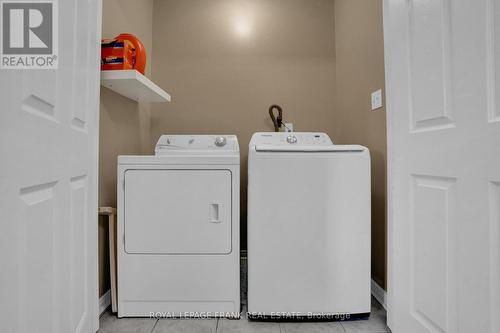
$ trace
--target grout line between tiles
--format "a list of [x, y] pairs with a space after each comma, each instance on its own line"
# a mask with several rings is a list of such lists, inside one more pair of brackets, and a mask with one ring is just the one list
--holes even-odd
[[215, 333], [216, 332], [217, 333], [219, 329], [219, 324], [220, 318], [217, 318], [216, 325]]
[[156, 325], [157, 326], [159, 319], [157, 318], [153, 327], [150, 333], [153, 333], [155, 329]]

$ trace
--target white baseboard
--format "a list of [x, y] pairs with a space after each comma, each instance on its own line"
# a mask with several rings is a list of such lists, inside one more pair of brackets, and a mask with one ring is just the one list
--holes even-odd
[[[386, 291], [376, 282], [372, 279], [371, 282], [371, 292], [373, 296], [383, 307], [383, 308], [387, 310], [386, 297]], [[111, 290], [109, 290], [99, 298], [99, 315], [101, 315], [111, 304]]]
[[374, 298], [382, 305], [385, 310], [387, 310], [386, 293], [386, 291], [376, 282], [372, 279], [371, 282], [371, 292]]
[[111, 304], [111, 290], [109, 290], [99, 298], [99, 315], [101, 315]]

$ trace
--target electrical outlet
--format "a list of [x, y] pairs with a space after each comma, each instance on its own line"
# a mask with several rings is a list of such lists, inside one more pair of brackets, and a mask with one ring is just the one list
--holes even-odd
[[382, 90], [380, 89], [371, 94], [371, 109], [374, 110], [381, 108], [383, 106], [382, 101]]
[[293, 132], [293, 123], [283, 123], [284, 125], [284, 131], [287, 132]]

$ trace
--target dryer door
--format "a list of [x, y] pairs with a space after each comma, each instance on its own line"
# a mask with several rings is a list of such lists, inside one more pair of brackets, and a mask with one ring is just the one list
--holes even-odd
[[226, 254], [231, 252], [231, 172], [227, 170], [207, 170], [195, 169], [185, 170], [163, 169], [151, 169], [147, 170], [126, 170], [125, 175], [125, 210], [124, 215], [125, 249], [126, 253], [151, 254]]

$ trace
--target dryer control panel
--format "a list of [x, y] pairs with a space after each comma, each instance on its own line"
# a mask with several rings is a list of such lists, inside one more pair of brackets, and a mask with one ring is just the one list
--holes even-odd
[[239, 147], [236, 135], [162, 135], [158, 141], [155, 148], [156, 155], [170, 154], [174, 152], [191, 151], [239, 151]]

